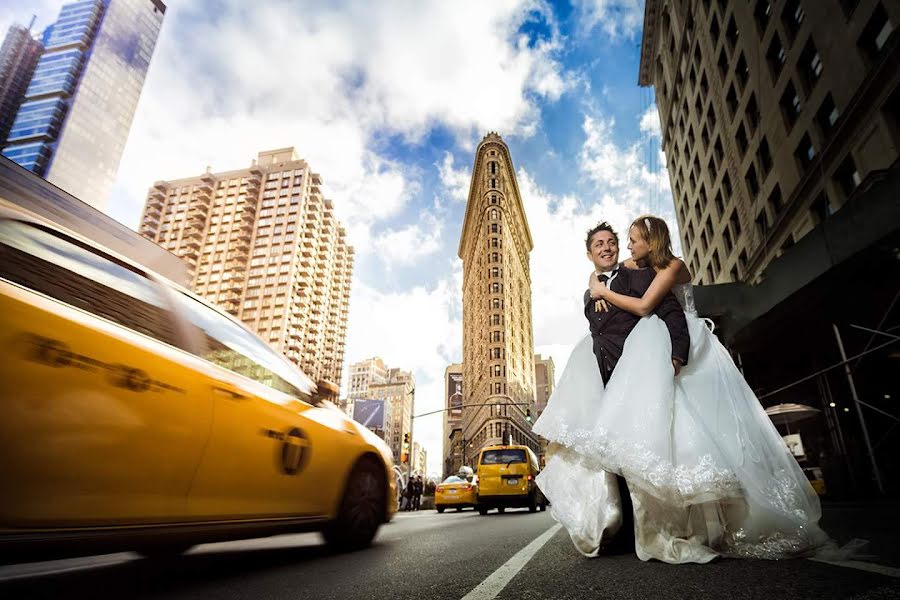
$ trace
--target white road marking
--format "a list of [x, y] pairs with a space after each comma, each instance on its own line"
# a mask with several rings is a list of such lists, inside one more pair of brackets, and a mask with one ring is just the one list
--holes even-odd
[[561, 529], [562, 525], [557, 523], [539, 536], [511, 558], [466, 595], [461, 600], [491, 600], [497, 596], [512, 579], [547, 542]]
[[811, 558], [809, 560], [816, 562], [843, 567], [856, 569], [864, 571], [876, 573], [895, 578], [900, 578], [900, 568], [891, 567], [875, 563], [851, 560], [843, 561], [835, 561]]

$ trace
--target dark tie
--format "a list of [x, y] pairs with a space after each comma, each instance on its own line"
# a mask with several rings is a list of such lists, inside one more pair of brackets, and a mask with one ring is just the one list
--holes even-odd
[[599, 281], [605, 284], [610, 278], [611, 277], [617, 273], [618, 269], [614, 269], [609, 275], [605, 274], [603, 274], [599, 275]]

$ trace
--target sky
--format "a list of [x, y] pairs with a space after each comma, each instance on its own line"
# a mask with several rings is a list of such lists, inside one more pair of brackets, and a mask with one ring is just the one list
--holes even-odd
[[[476, 146], [488, 131], [497, 131], [509, 146], [535, 248], [530, 255], [535, 351], [553, 358], [559, 378], [573, 344], [588, 331], [581, 310], [581, 297], [591, 266], [584, 251], [584, 233], [599, 220], [608, 220], [623, 237], [632, 218], [647, 212], [666, 218], [678, 239], [653, 90], [637, 86], [644, 4], [643, 0], [600, 0], [406, 1], [172, 0], [169, 5], [106, 212], [136, 229], [148, 188], [157, 180], [193, 176], [210, 166], [214, 172], [247, 167], [259, 151], [291, 146], [323, 177], [325, 195], [330, 197], [356, 251], [351, 294], [343, 389], [346, 394], [348, 364], [378, 355], [390, 366], [412, 371], [416, 380], [415, 415], [443, 408], [445, 366], [462, 361], [462, 261], [456, 256]], [[55, 20], [63, 0], [5, 0], [0, 7], [0, 29], [36, 18], [36, 31]], [[417, 418], [413, 437], [427, 449], [429, 474], [442, 472], [442, 415]]]

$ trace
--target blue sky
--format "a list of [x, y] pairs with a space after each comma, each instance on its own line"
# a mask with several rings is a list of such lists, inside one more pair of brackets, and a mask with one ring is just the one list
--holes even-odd
[[[550, 3], [541, 0], [396, 2], [215, 1], [170, 2], [107, 212], [129, 226], [137, 224], [147, 189], [157, 180], [195, 175], [210, 165], [215, 172], [248, 166], [258, 151], [291, 145], [319, 172], [356, 249], [346, 357], [351, 362], [378, 355], [390, 365], [413, 371], [417, 381], [416, 414], [442, 407], [444, 366], [461, 360], [461, 263], [456, 255], [475, 147], [486, 132], [496, 130], [509, 144], [535, 245], [531, 258], [536, 351], [553, 356], [559, 376], [572, 345], [586, 330], [578, 305], [590, 268], [583, 249], [583, 233], [600, 218], [611, 221], [623, 233], [631, 219], [644, 212], [658, 213], [674, 225], [668, 178], [659, 149], [659, 122], [651, 91], [637, 86], [643, 0], [578, 0]], [[38, 29], [55, 19], [61, 0], [7, 0], [0, 9], [0, 28], [36, 15]], [[441, 421], [439, 416], [417, 420], [416, 435], [429, 451], [429, 471], [441, 468]]]

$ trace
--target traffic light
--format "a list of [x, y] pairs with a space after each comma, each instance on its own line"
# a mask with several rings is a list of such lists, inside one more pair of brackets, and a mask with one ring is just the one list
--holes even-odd
[[402, 446], [401, 451], [401, 455], [400, 460], [401, 464], [408, 462], [410, 446], [410, 436], [409, 432], [404, 433]]
[[530, 409], [526, 409], [526, 421], [530, 423], [532, 422], [532, 418], [531, 411]]
[[403, 447], [404, 451], [409, 449], [410, 441], [410, 436], [408, 432], [404, 434], [403, 443]]

